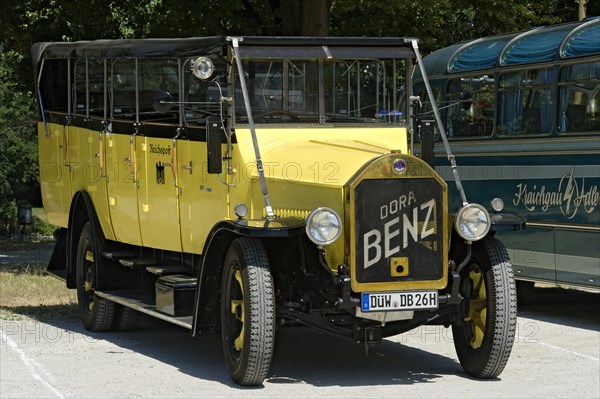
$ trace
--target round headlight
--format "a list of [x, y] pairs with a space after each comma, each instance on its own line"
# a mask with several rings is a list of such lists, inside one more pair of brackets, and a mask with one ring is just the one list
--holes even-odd
[[457, 212], [455, 223], [456, 229], [459, 235], [466, 240], [471, 241], [476, 241], [482, 239], [488, 232], [491, 225], [489, 213], [487, 211], [484, 207], [478, 204], [467, 204]]
[[493, 200], [492, 198], [491, 205], [492, 209], [496, 212], [501, 212], [504, 207], [504, 203], [502, 199], [498, 198], [494, 198]]
[[234, 212], [239, 219], [243, 218], [248, 214], [248, 210], [247, 206], [243, 203], [237, 203], [234, 208]]
[[191, 66], [191, 70], [194, 75], [199, 79], [204, 80], [209, 78], [212, 74], [214, 70], [214, 66], [212, 62], [209, 58], [205, 57], [199, 57], [192, 62]]
[[324, 207], [320, 207], [311, 212], [307, 218], [306, 229], [307, 234], [311, 241], [318, 245], [327, 245], [333, 243], [340, 235], [342, 231], [342, 224], [339, 215], [332, 209]]

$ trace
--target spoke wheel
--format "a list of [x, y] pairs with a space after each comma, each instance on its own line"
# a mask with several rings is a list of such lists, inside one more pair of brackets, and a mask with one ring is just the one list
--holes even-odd
[[91, 225], [88, 221], [82, 230], [78, 243], [76, 263], [76, 273], [77, 295], [81, 319], [86, 329], [97, 332], [111, 330], [114, 321], [115, 309], [115, 304], [104, 298], [96, 297], [95, 293], [97, 270], [96, 256], [99, 252], [98, 243], [92, 233]]
[[511, 265], [503, 244], [494, 237], [487, 237], [473, 244], [471, 260], [462, 273], [461, 292], [465, 299], [461, 320], [452, 326], [455, 347], [462, 367], [468, 374], [480, 378], [495, 378], [502, 372], [509, 358], [514, 340], [516, 325], [516, 289]]
[[268, 374], [274, 348], [275, 316], [273, 281], [270, 271], [266, 252], [259, 241], [247, 238], [241, 238], [233, 241], [227, 253], [223, 271], [221, 301], [221, 324], [223, 351], [229, 372], [234, 381], [242, 385], [260, 385]]
[[468, 277], [473, 293], [469, 299], [469, 314], [463, 319], [470, 325], [471, 329], [470, 333], [471, 335], [470, 345], [472, 349], [480, 349], [485, 331], [487, 308], [487, 302], [484, 276], [479, 268], [475, 266], [475, 269], [471, 270]]

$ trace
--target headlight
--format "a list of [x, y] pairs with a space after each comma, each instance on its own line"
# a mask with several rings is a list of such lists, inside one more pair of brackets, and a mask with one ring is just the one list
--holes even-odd
[[458, 211], [455, 222], [456, 229], [459, 235], [466, 240], [471, 241], [476, 241], [482, 239], [489, 231], [491, 223], [489, 214], [485, 208], [478, 204], [468, 204]]
[[493, 200], [492, 198], [491, 205], [492, 209], [496, 212], [501, 212], [504, 207], [504, 203], [502, 199], [498, 198], [494, 198]]
[[332, 209], [325, 207], [320, 207], [311, 212], [307, 219], [306, 230], [308, 237], [316, 244], [321, 246], [331, 244], [340, 236], [342, 229], [342, 224], [339, 215]]
[[212, 74], [214, 69], [214, 65], [210, 59], [206, 57], [199, 57], [192, 62], [191, 66], [191, 70], [194, 75], [199, 79], [204, 80], [208, 79]]

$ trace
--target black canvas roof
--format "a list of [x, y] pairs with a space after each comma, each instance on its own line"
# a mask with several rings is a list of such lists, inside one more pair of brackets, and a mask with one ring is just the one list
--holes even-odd
[[[222, 46], [229, 42], [226, 36], [214, 36], [212, 37], [201, 37], [164, 39], [123, 39], [68, 42], [45, 42], [35, 43], [32, 47], [32, 57], [35, 65], [45, 58], [109, 58], [132, 57], [181, 57], [212, 54], [222, 52]], [[401, 48], [399, 55], [406, 56], [415, 55], [410, 42], [403, 38], [328, 37], [272, 37], [246, 36], [240, 38], [240, 48], [246, 48], [257, 46], [278, 47], [283, 48], [293, 46], [319, 48], [323, 46], [332, 46], [340, 48], [351, 47], [362, 47], [375, 49], [392, 48]]]
[[45, 42], [35, 43], [32, 47], [32, 56], [34, 64], [38, 63], [44, 58], [103, 58], [140, 57], [181, 57], [220, 52], [226, 41], [225, 37], [201, 37], [203, 38], [163, 39], [124, 39], [66, 42]]

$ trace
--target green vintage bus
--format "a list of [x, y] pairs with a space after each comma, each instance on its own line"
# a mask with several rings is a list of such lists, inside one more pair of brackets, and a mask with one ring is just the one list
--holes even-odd
[[[500, 197], [508, 211], [527, 218], [527, 229], [517, 233], [497, 233], [509, 250], [521, 299], [525, 299], [536, 281], [600, 291], [600, 217], [598, 188], [600, 181], [600, 17], [594, 17], [583, 21], [536, 28], [525, 31], [477, 39], [455, 44], [424, 57], [424, 63], [449, 139], [460, 166], [459, 171], [465, 188], [478, 202], [484, 198]], [[448, 180], [452, 178], [452, 173], [445, 163], [440, 139], [436, 162], [438, 172]], [[427, 98], [425, 85], [416, 71], [415, 92], [422, 99]], [[425, 118], [431, 105], [423, 99]], [[451, 200], [451, 209], [459, 206], [457, 197]]]

